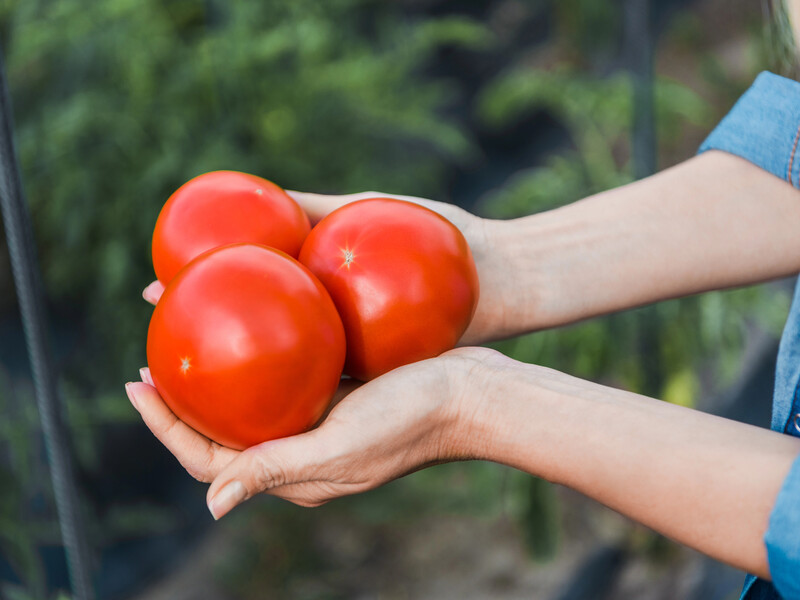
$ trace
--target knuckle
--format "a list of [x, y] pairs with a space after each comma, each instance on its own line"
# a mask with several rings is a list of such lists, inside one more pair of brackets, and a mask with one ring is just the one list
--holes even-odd
[[159, 439], [166, 439], [170, 438], [175, 429], [179, 422], [177, 418], [174, 418], [159, 424], [154, 428], [154, 434], [156, 434]]
[[216, 447], [208, 446], [203, 454], [201, 462], [203, 469], [207, 472], [211, 470], [213, 466], [216, 456]]
[[285, 470], [273, 459], [268, 457], [262, 452], [256, 452], [253, 456], [253, 479], [255, 484], [259, 490], [265, 490], [270, 489], [284, 485], [287, 481]]
[[206, 483], [210, 482], [213, 478], [211, 474], [216, 451], [210, 445], [203, 448], [197, 449], [197, 443], [185, 450], [187, 457], [180, 460], [183, 467], [192, 477], [198, 481]]

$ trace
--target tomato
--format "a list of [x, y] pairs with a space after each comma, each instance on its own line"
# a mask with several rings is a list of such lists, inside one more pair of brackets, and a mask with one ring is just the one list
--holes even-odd
[[279, 250], [251, 244], [236, 244], [210, 250], [189, 263], [167, 286], [152, 314], [147, 341], [147, 358], [156, 388], [176, 415], [200, 433], [225, 446], [240, 449], [271, 439], [297, 434], [310, 428], [324, 413], [338, 385], [345, 356], [345, 332], [332, 300], [320, 282], [303, 266]]
[[309, 219], [299, 205], [278, 186], [257, 176], [234, 171], [217, 171], [200, 175], [180, 187], [167, 201], [161, 211], [156, 224], [152, 242], [153, 263], [157, 277], [165, 286], [187, 262], [207, 250], [232, 243], [247, 242], [272, 246], [296, 258], [301, 246], [310, 229]]
[[344, 324], [347, 343], [345, 372], [358, 379], [368, 380], [404, 364], [432, 357], [453, 348], [469, 324], [477, 304], [479, 292], [478, 276], [469, 246], [460, 231], [445, 218], [419, 205], [399, 200], [379, 198], [354, 202], [337, 209], [321, 220], [311, 232], [302, 247], [299, 258], [322, 282], [330, 293]]

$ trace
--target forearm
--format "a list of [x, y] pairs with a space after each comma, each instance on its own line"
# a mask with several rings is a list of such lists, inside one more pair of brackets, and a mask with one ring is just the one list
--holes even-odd
[[554, 371], [505, 359], [489, 369], [479, 368], [482, 380], [469, 389], [491, 391], [465, 398], [469, 425], [470, 454], [505, 464], [572, 488], [669, 537], [730, 565], [769, 578], [763, 538], [773, 504], [791, 465], [800, 450], [800, 440], [791, 437], [577, 379]]
[[664, 299], [772, 279], [800, 271], [800, 236], [796, 235], [800, 217], [800, 193], [792, 186], [742, 159], [720, 152], [709, 152], [641, 181], [605, 192], [561, 208], [511, 221], [486, 223], [497, 252], [496, 277], [506, 276], [506, 286], [513, 286], [503, 298], [504, 316], [495, 333], [500, 337], [563, 324]]

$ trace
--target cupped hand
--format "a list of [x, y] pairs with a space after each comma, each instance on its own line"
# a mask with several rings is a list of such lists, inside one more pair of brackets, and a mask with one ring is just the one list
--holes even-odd
[[[483, 348], [461, 348], [432, 359], [404, 366], [359, 387], [355, 382], [344, 380], [328, 414], [317, 428], [302, 434], [260, 444], [242, 452], [219, 445], [186, 425], [169, 409], [153, 385], [148, 369], [142, 369], [142, 382], [127, 384], [127, 394], [152, 432], [196, 479], [211, 484], [207, 496], [210, 513], [217, 519], [243, 501], [263, 491], [304, 506], [316, 506], [337, 497], [366, 491], [429, 464], [472, 457], [461, 412], [466, 383], [476, 365], [496, 360], [499, 355]], [[488, 222], [454, 205], [419, 198], [371, 192], [334, 196], [289, 191], [315, 223], [343, 204], [370, 197], [390, 197], [417, 203], [443, 215], [461, 230], [472, 249], [480, 279], [480, 298], [476, 313], [460, 344], [469, 344], [494, 339], [503, 329], [503, 289], [508, 283]], [[144, 299], [156, 305], [165, 287], [156, 280], [143, 290]]]
[[142, 381], [126, 385], [129, 397], [151, 431], [175, 456], [192, 476], [201, 481], [211, 483], [207, 496], [209, 509], [216, 520], [240, 503], [260, 493], [267, 493], [303, 506], [317, 506], [335, 498], [366, 491], [430, 464], [472, 457], [469, 436], [464, 430], [470, 410], [464, 406], [469, 379], [476, 367], [494, 359], [495, 352], [480, 348], [463, 348], [446, 353], [436, 358], [401, 367], [363, 385], [345, 380], [331, 410], [318, 427], [305, 433], [260, 444], [240, 452], [217, 444], [192, 429], [173, 414], [154, 388], [148, 369], [141, 369]]
[[[475, 315], [458, 345], [478, 344], [507, 335], [515, 329], [507, 324], [505, 303], [509, 296], [508, 289], [511, 284], [511, 278], [507, 272], [506, 263], [499, 251], [498, 236], [493, 226], [496, 222], [480, 218], [455, 205], [411, 196], [395, 195], [378, 192], [366, 192], [343, 195], [326, 195], [286, 190], [303, 208], [314, 225], [330, 212], [348, 203], [364, 199], [378, 197], [394, 198], [419, 204], [444, 216], [462, 232], [471, 248], [478, 272], [480, 284], [480, 295]], [[160, 282], [155, 281], [143, 291], [143, 297], [149, 302], [155, 304], [165, 288]]]

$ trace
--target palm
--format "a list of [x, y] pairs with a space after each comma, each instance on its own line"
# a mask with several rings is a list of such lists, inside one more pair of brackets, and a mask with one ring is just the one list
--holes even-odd
[[135, 397], [135, 404], [147, 426], [193, 477], [203, 482], [214, 482], [208, 494], [211, 499], [222, 484], [231, 479], [230, 470], [239, 471], [238, 479], [249, 477], [258, 489], [304, 506], [315, 506], [337, 497], [371, 489], [439, 458], [443, 447], [436, 425], [441, 422], [447, 400], [447, 356], [398, 368], [364, 385], [351, 380], [343, 380], [327, 414], [317, 428], [305, 433], [255, 446], [242, 452], [222, 446], [195, 431], [175, 416], [157, 392], [147, 369], [142, 370], [142, 383], [130, 384], [129, 393]]
[[[242, 452], [219, 444], [194, 430], [176, 416], [164, 401], [155, 387], [148, 367], [140, 371], [143, 383], [130, 384], [135, 386], [136, 406], [145, 423], [152, 432], [178, 460], [191, 476], [199, 481], [209, 483], [214, 480], [219, 473], [239, 456]], [[360, 385], [355, 381], [343, 379], [322, 422], [344, 398]]]

